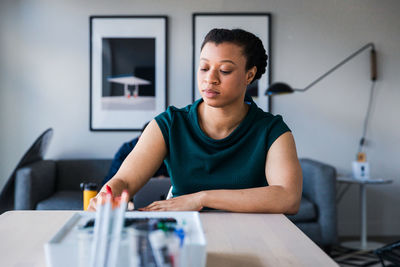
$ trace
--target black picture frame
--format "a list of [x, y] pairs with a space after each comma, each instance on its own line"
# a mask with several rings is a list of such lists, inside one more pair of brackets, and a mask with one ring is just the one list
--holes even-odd
[[168, 60], [168, 17], [160, 15], [138, 16], [100, 16], [94, 15], [89, 17], [90, 47], [90, 120], [89, 124], [90, 131], [140, 131], [146, 123], [150, 121], [156, 116], [166, 110], [168, 103], [168, 72], [167, 68]]
[[271, 31], [271, 13], [192, 13], [192, 37], [193, 44], [192, 87], [192, 100], [193, 102], [200, 97], [197, 87], [196, 75], [200, 51], [201, 44], [207, 32], [214, 28], [225, 28], [229, 29], [240, 28], [253, 33], [261, 39], [268, 55], [268, 64], [266, 72], [261, 78], [260, 80], [252, 84], [248, 91], [260, 108], [271, 113], [272, 102], [271, 104], [271, 97], [264, 94], [271, 82]]

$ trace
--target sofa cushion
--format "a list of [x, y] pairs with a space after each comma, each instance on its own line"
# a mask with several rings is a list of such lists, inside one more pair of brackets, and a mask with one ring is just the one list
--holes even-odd
[[83, 210], [83, 193], [80, 191], [58, 191], [50, 197], [38, 203], [36, 209], [39, 210]]
[[287, 216], [291, 221], [295, 223], [300, 222], [305, 222], [316, 221], [317, 219], [317, 213], [315, 204], [310, 201], [305, 197], [303, 196], [301, 200], [300, 207], [298, 213], [294, 215], [289, 215]]

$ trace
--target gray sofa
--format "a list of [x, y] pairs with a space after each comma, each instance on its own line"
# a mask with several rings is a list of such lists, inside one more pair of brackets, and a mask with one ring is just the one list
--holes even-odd
[[[111, 160], [105, 159], [81, 159], [79, 160], [44, 160], [38, 161], [19, 169], [16, 173], [14, 206], [16, 210], [83, 210], [83, 194], [80, 188], [80, 182], [94, 182], [100, 186], [109, 169], [111, 164]], [[136, 208], [140, 208], [146, 206], [155, 200], [160, 200], [165, 199], [171, 184], [169, 178], [152, 178], [135, 196], [133, 200]]]
[[[15, 209], [61, 210], [59, 209], [78, 210], [82, 209], [82, 193], [79, 186], [81, 182], [95, 182], [100, 184], [110, 167], [111, 160], [93, 159], [81, 159], [79, 160], [41, 160], [28, 165], [18, 170], [16, 174], [15, 189]], [[334, 167], [309, 159], [300, 159], [303, 172], [303, 195], [299, 211], [296, 215], [288, 216], [302, 231], [321, 247], [329, 247], [337, 242], [337, 221], [335, 197], [336, 193], [336, 172]], [[170, 178], [153, 178], [134, 197], [135, 208], [143, 207], [155, 200], [165, 199], [170, 185]]]

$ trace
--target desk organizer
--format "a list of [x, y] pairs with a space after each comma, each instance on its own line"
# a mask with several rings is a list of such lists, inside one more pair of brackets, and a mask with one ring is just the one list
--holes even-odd
[[[125, 212], [125, 225], [119, 245], [117, 266], [132, 267], [167, 267], [183, 267], [187, 266], [200, 267], [204, 267], [206, 263], [206, 242], [198, 212]], [[95, 212], [77, 212], [71, 217], [51, 239], [44, 245], [47, 267], [65, 267], [73, 266], [86, 267], [90, 266], [91, 254], [93, 235], [93, 227], [89, 226], [94, 222]], [[149, 231], [139, 231], [131, 226], [127, 226], [127, 222], [138, 221], [153, 222], [159, 220], [175, 220], [179, 225], [183, 226], [184, 232], [184, 238], [179, 240], [177, 253], [175, 259], [167, 264], [161, 264], [157, 259], [156, 254], [162, 255], [154, 250], [154, 239], [162, 232], [161, 230]]]

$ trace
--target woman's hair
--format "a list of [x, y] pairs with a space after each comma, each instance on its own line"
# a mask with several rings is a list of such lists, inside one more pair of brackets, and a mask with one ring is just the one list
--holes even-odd
[[231, 30], [225, 29], [220, 29], [214, 28], [207, 34], [201, 46], [201, 51], [207, 42], [211, 42], [217, 45], [226, 42], [235, 44], [243, 48], [243, 52], [246, 59], [246, 72], [254, 66], [256, 66], [257, 70], [256, 74], [252, 82], [260, 78], [265, 72], [267, 64], [268, 55], [267, 55], [261, 40], [258, 37], [251, 33], [241, 29], [235, 29]]

